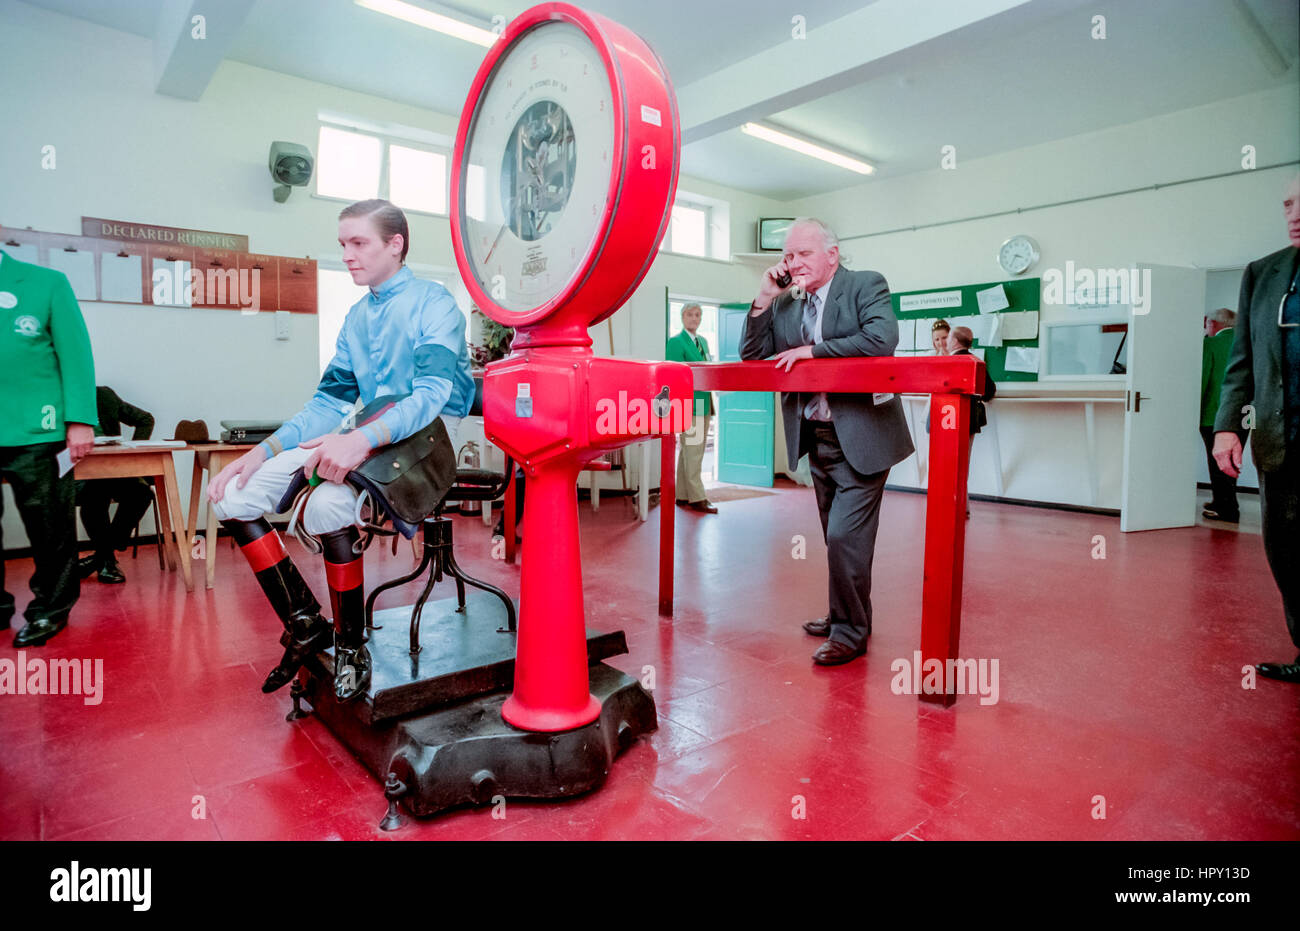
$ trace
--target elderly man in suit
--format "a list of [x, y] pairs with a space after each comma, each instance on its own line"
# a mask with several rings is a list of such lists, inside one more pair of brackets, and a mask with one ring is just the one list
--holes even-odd
[[[708, 501], [701, 477], [701, 470], [712, 409], [712, 397], [709, 391], [696, 391], [694, 397], [694, 408], [691, 428], [683, 437], [677, 467], [676, 486], [678, 495], [677, 504], [704, 513], [715, 514], [719, 510]], [[666, 360], [686, 363], [709, 361], [709, 349], [706, 341], [697, 332], [702, 319], [702, 309], [699, 304], [691, 303], [684, 306], [681, 313], [683, 330], [668, 340], [666, 348]]]
[[[812, 656], [820, 665], [842, 665], [864, 654], [871, 629], [871, 570], [881, 501], [889, 469], [914, 451], [899, 398], [893, 394], [865, 394], [784, 392], [781, 399], [789, 461], [795, 462], [808, 453], [829, 563], [829, 615], [803, 624], [806, 633], [828, 639]], [[821, 220], [800, 217], [789, 229], [781, 261], [766, 271], [744, 327], [740, 353], [743, 360], [756, 360], [775, 355], [776, 367], [788, 371], [802, 359], [893, 355], [899, 337], [886, 280], [875, 271], [851, 271], [841, 266], [837, 235]]]
[[[1240, 474], [1243, 448], [1237, 430], [1251, 429], [1252, 452], [1259, 474], [1263, 537], [1266, 556], [1282, 597], [1286, 623], [1294, 646], [1300, 649], [1300, 178], [1292, 179], [1284, 193], [1283, 204], [1291, 245], [1248, 265], [1243, 273], [1235, 333], [1215, 424], [1214, 460], [1224, 473], [1234, 478]], [[1260, 663], [1257, 667], [1261, 676], [1300, 684], [1300, 655], [1291, 663]]]

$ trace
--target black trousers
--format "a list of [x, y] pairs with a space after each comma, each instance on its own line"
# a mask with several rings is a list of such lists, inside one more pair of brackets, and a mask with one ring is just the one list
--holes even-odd
[[862, 646], [871, 631], [872, 613], [870, 601], [873, 557], [879, 522], [879, 510], [889, 469], [867, 475], [857, 472], [846, 460], [832, 422], [807, 421], [802, 428], [811, 438], [808, 447], [810, 465], [828, 557], [830, 637], [856, 649]]
[[[80, 593], [80, 581], [76, 572], [77, 550], [75, 515], [75, 485], [71, 472], [59, 478], [56, 456], [65, 446], [64, 441], [13, 447], [0, 447], [0, 473], [10, 483], [32, 549], [35, 568], [29, 584], [33, 597], [23, 613], [28, 622], [43, 618], [58, 620], [68, 616]], [[0, 559], [0, 618], [11, 617], [15, 609], [15, 599], [5, 586], [4, 562]], [[3, 498], [0, 498], [0, 518], [3, 514]], [[0, 549], [4, 543], [0, 529]]]
[[[76, 503], [80, 507], [82, 521], [98, 556], [112, 556], [115, 550], [127, 549], [133, 531], [153, 500], [149, 483], [142, 478], [122, 478], [118, 479], [102, 479], [77, 482]], [[110, 523], [109, 508], [112, 501], [118, 501], [117, 510]]]
[[1300, 537], [1300, 450], [1293, 447], [1287, 450], [1282, 468], [1272, 472], [1259, 469], [1263, 541], [1268, 562], [1282, 598], [1286, 624], [1294, 646], [1300, 649]]
[[[1215, 432], [1213, 427], [1201, 426], [1200, 430], [1206, 450], [1208, 467], [1212, 492], [1210, 507], [1222, 516], [1231, 516], [1240, 514], [1236, 495], [1237, 479], [1226, 475], [1219, 467], [1212, 454]], [[1244, 446], [1247, 440], [1247, 434], [1240, 432], [1239, 437]]]

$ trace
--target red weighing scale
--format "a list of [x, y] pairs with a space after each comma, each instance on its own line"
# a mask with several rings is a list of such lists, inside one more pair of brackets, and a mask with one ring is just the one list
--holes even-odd
[[[520, 14], [490, 49], [473, 82], [458, 128], [451, 186], [451, 233], [458, 268], [476, 306], [499, 323], [517, 329], [510, 355], [485, 369], [483, 412], [487, 437], [523, 467], [527, 486], [517, 627], [490, 594], [432, 602], [423, 608], [423, 647], [398, 641], [412, 607], [376, 611], [370, 647], [374, 664], [369, 692], [358, 701], [341, 706], [327, 693], [324, 661], [313, 663], [305, 692], [318, 715], [384, 783], [390, 807], [383, 826], [396, 827], [398, 802], [417, 815], [509, 797], [556, 798], [580, 794], [601, 786], [617, 753], [657, 726], [654, 701], [637, 680], [599, 661], [627, 651], [624, 635], [588, 631], [583, 604], [576, 482], [582, 468], [608, 450], [684, 428], [693, 400], [693, 375], [686, 364], [595, 357], [588, 331], [625, 303], [649, 270], [669, 222], [678, 175], [680, 140], [675, 97], [661, 60], [642, 39], [618, 24], [565, 3], [545, 3]], [[611, 404], [649, 407], [651, 417], [609, 416]]]

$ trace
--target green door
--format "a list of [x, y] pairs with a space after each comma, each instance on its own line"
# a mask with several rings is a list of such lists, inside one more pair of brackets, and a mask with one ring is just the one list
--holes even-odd
[[[718, 433], [717, 452], [717, 475], [720, 482], [766, 487], [772, 487], [774, 479], [774, 394], [769, 392], [719, 392], [717, 412]], [[720, 304], [718, 312], [718, 360], [722, 362], [739, 362], [739, 346], [742, 329], [750, 307], [748, 303]]]

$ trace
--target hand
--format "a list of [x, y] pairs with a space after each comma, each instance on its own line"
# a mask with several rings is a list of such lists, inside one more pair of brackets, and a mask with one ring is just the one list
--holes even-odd
[[765, 271], [758, 295], [753, 302], [760, 310], [765, 310], [773, 301], [777, 297], [795, 284], [802, 285], [802, 276], [793, 280], [790, 284], [783, 286], [778, 283], [778, 279], [787, 272], [786, 263], [783, 258], [782, 261], [770, 267]]
[[90, 425], [79, 423], [67, 423], [65, 432], [67, 447], [74, 465], [90, 453], [93, 448], [94, 438], [94, 431]]
[[214, 478], [209, 481], [208, 496], [211, 502], [221, 501], [228, 483], [233, 479], [237, 479], [236, 488], [243, 488], [249, 479], [261, 466], [267, 458], [263, 447], [258, 445], [227, 466]]
[[813, 347], [805, 345], [797, 347], [781, 352], [774, 357], [777, 369], [789, 372], [798, 361], [813, 358]]
[[303, 465], [303, 474], [310, 478], [314, 471], [324, 480], [339, 484], [345, 480], [347, 474], [363, 462], [373, 452], [369, 441], [359, 429], [346, 434], [331, 434], [298, 444], [303, 448], [315, 449]]
[[1216, 432], [1212, 453], [1213, 458], [1222, 472], [1230, 478], [1238, 478], [1242, 466], [1243, 448], [1239, 438], [1233, 431]]

